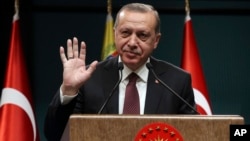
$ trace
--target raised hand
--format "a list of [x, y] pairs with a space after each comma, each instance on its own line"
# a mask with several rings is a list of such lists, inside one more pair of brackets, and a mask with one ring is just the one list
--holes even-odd
[[79, 89], [91, 76], [91, 75], [94, 71], [98, 62], [97, 61], [93, 61], [88, 68], [87, 70], [85, 62], [86, 56], [86, 45], [82, 40], [80, 47], [80, 52], [78, 46], [78, 41], [76, 37], [75, 38], [74, 36], [73, 41], [70, 39], [67, 40], [67, 56], [65, 55], [65, 51], [64, 47], [60, 46], [60, 55], [63, 66], [63, 82], [61, 86], [62, 91], [63, 95], [75, 95]]

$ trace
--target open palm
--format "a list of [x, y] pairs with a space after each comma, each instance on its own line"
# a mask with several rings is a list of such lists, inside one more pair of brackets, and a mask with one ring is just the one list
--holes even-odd
[[94, 61], [90, 64], [88, 68], [86, 68], [85, 60], [86, 58], [86, 46], [84, 42], [81, 42], [81, 47], [79, 52], [78, 46], [78, 42], [77, 38], [74, 37], [73, 39], [73, 43], [72, 44], [72, 40], [68, 39], [67, 44], [67, 56], [69, 57], [66, 57], [65, 51], [63, 47], [60, 47], [60, 55], [63, 66], [63, 82], [62, 86], [63, 94], [70, 95], [71, 95], [75, 94], [84, 83], [85, 82], [91, 77], [91, 75], [95, 69], [98, 62], [96, 61]]

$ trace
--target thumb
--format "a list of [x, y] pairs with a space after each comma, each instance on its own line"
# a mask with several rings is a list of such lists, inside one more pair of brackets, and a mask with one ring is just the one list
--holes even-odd
[[94, 61], [88, 66], [90, 67], [86, 70], [91, 74], [92, 74], [96, 68], [96, 67], [98, 63], [98, 61]]

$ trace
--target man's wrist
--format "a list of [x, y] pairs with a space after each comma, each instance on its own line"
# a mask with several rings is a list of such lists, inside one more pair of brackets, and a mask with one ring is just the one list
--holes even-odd
[[62, 105], [65, 105], [72, 101], [78, 94], [78, 90], [74, 95], [67, 95], [63, 93], [62, 88], [61, 86], [60, 88], [60, 100]]

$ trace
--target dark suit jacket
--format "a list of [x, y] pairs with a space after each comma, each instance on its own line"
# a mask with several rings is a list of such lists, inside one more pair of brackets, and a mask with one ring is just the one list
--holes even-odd
[[[49, 106], [45, 122], [45, 135], [48, 139], [54, 141], [59, 140], [62, 134], [69, 117], [73, 113], [97, 114], [105, 100], [109, 95], [115, 85], [119, 79], [118, 63], [118, 59], [117, 57], [99, 63], [95, 71], [92, 75], [90, 79], [81, 87], [80, 92], [77, 97], [73, 101], [66, 105], [61, 105], [59, 95], [59, 89]], [[156, 83], [155, 78], [151, 71], [149, 73], [146, 96], [146, 101], [145, 105], [144, 114], [194, 114], [196, 113], [181, 100], [167, 89], [160, 84], [161, 83]], [[169, 63], [151, 57], [150, 61], [156, 74], [157, 74], [159, 78], [177, 93], [191, 105], [195, 108], [194, 96], [193, 91], [191, 85], [191, 78], [190, 74], [179, 68]], [[118, 91], [120, 90], [116, 89], [110, 100], [104, 109], [102, 114], [118, 114]]]

